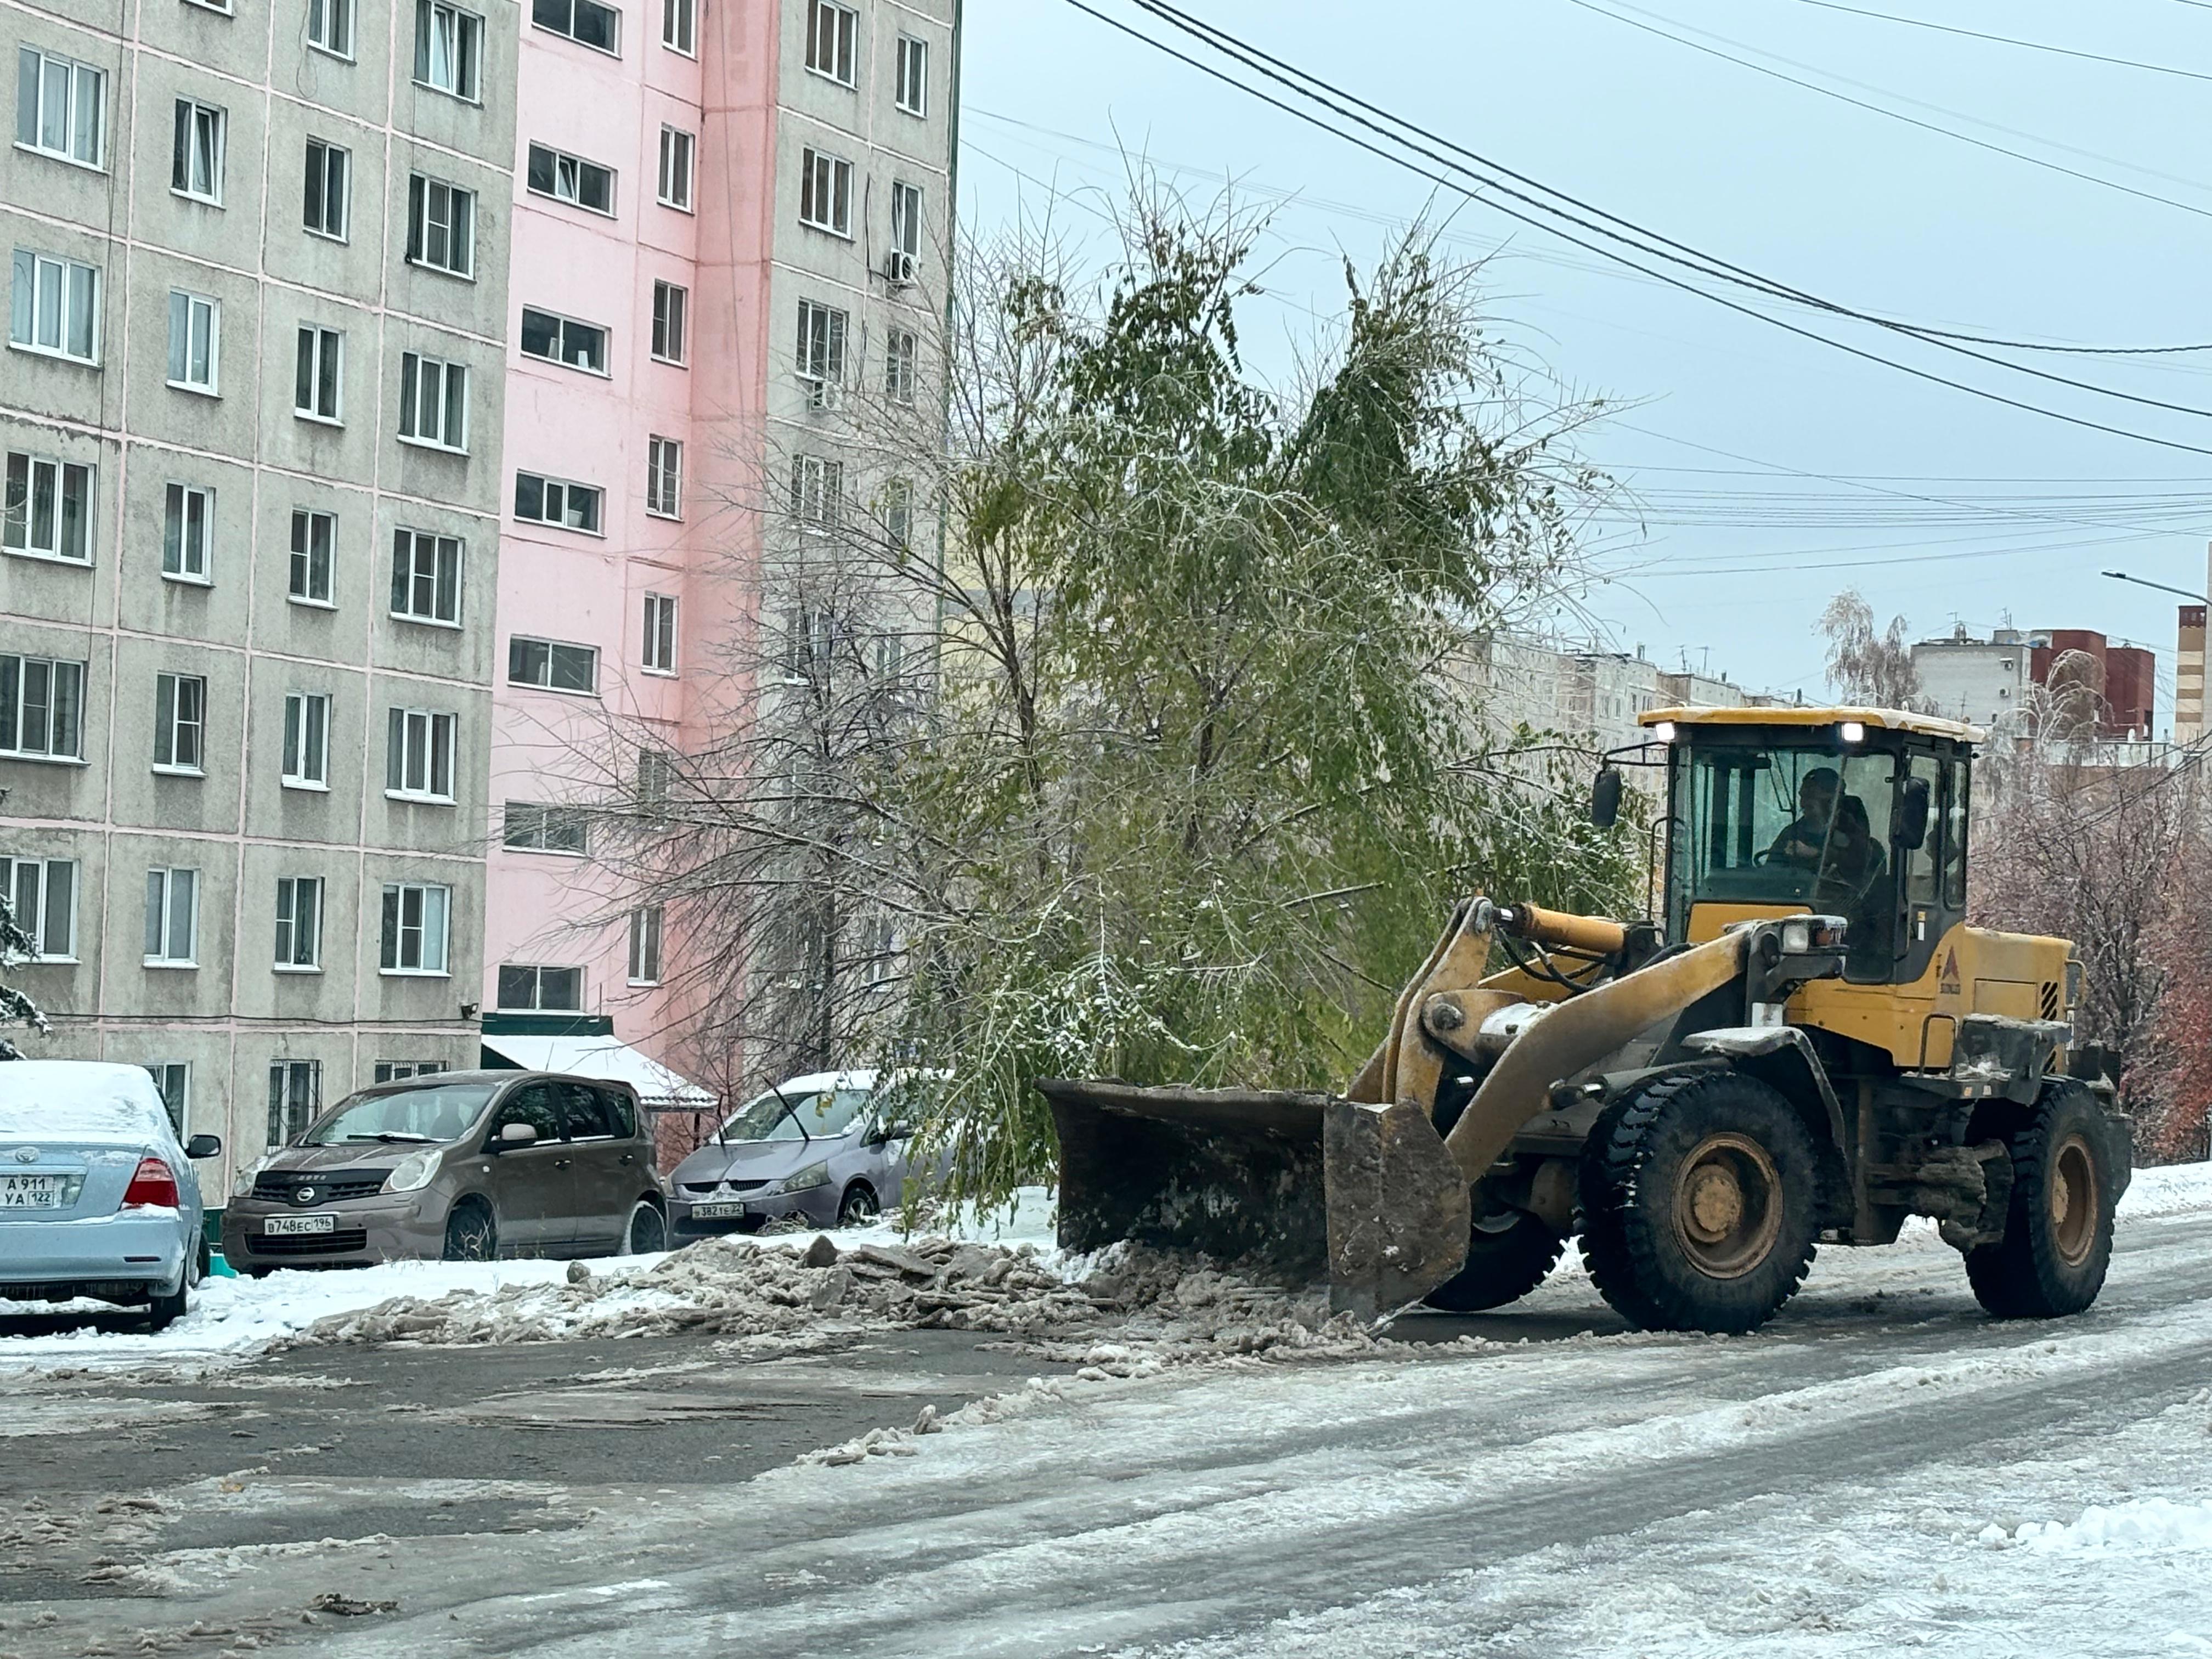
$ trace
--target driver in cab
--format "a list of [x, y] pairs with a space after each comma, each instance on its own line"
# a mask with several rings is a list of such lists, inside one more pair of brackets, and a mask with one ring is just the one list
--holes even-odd
[[1766, 861], [1814, 870], [1820, 866], [1840, 788], [1841, 778], [1833, 768], [1816, 767], [1806, 773], [1798, 787], [1799, 817], [1780, 831], [1768, 851]]

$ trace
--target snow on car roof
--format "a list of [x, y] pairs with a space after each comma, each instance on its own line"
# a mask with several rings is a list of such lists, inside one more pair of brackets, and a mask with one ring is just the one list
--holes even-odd
[[0, 1139], [36, 1139], [64, 1136], [75, 1140], [131, 1146], [173, 1144], [174, 1135], [161, 1097], [149, 1073], [140, 1066], [106, 1062], [54, 1060], [0, 1062]]

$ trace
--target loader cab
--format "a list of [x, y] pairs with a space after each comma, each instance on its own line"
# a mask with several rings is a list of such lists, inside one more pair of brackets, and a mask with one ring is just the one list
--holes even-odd
[[1656, 710], [1643, 720], [1666, 751], [1667, 787], [1664, 921], [1668, 938], [1697, 944], [1717, 937], [1731, 923], [1809, 911], [1844, 916], [1848, 924], [1845, 979], [1863, 983], [1902, 984], [1924, 975], [1940, 939], [1965, 914], [1972, 727], [1928, 717], [1882, 710], [1733, 708]]

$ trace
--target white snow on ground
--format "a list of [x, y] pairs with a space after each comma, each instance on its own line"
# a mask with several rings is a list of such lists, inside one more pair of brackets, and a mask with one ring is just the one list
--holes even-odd
[[[1997, 1549], [2017, 1545], [2037, 1553], [2113, 1553], [2181, 1548], [2212, 1554], [2212, 1502], [2179, 1505], [2162, 1497], [2105, 1506], [2090, 1505], [2074, 1523], [2025, 1522], [2010, 1533], [1994, 1524], [1984, 1529], [1978, 1540]], [[2212, 1561], [2207, 1561], [2205, 1570], [2212, 1572]]]

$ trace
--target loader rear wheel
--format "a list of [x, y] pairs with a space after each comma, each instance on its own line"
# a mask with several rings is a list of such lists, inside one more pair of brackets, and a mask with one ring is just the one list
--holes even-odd
[[1462, 1271], [1424, 1297], [1425, 1305], [1452, 1313], [1472, 1313], [1501, 1306], [1523, 1297], [1540, 1285], [1563, 1254], [1565, 1241], [1536, 1215], [1515, 1212], [1510, 1218], [1493, 1218], [1473, 1224], [1467, 1261]]
[[2081, 1312], [2094, 1302], [2105, 1279], [2112, 1244], [2116, 1182], [2108, 1164], [2101, 1110], [2093, 1094], [2075, 1083], [2048, 1086], [2021, 1125], [2006, 1136], [2013, 1167], [2012, 1193], [2002, 1240], [1966, 1252], [1968, 1282], [1984, 1309], [1996, 1318], [2049, 1318]]
[[1802, 1120], [1785, 1098], [1765, 1084], [1729, 1071], [1708, 1071], [1662, 1078], [1631, 1092], [1601, 1114], [1586, 1145], [1579, 1173], [1583, 1250], [1596, 1287], [1613, 1307], [1640, 1328], [1740, 1334], [1759, 1327], [1796, 1292], [1813, 1261], [1817, 1238], [1816, 1149]]

